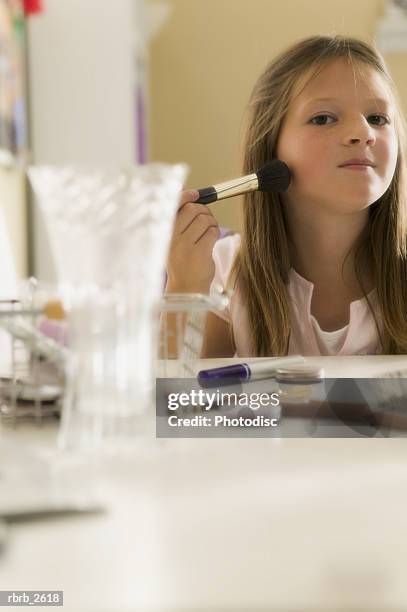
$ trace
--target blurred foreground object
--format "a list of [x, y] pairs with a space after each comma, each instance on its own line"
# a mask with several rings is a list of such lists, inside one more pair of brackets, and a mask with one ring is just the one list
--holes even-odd
[[31, 167], [28, 173], [46, 224], [58, 274], [58, 286], [67, 317], [69, 358], [66, 364], [66, 386], [61, 427], [60, 443], [64, 447], [94, 448], [120, 444], [126, 440], [133, 444], [135, 434], [142, 429], [142, 417], [152, 405], [154, 351], [153, 310], [161, 296], [162, 280], [179, 194], [186, 176], [186, 165], [151, 164], [122, 170], [87, 169], [76, 167]]
[[28, 16], [35, 14], [42, 13], [44, 9], [43, 6], [43, 1], [41, 0], [25, 0], [23, 1], [24, 7], [24, 11], [27, 17]]

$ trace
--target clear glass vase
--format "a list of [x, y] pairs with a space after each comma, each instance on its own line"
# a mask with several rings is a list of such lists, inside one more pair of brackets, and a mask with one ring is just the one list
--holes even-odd
[[94, 170], [72, 167], [33, 167], [29, 169], [29, 176], [45, 221], [56, 266], [60, 291], [67, 317], [69, 355], [66, 365], [66, 385], [60, 433], [60, 445], [66, 448], [120, 448], [128, 441], [131, 445], [145, 426], [148, 409], [152, 404], [154, 351], [153, 346], [153, 308], [161, 294], [164, 268], [179, 197], [187, 170], [185, 165], [152, 164], [118, 171]]

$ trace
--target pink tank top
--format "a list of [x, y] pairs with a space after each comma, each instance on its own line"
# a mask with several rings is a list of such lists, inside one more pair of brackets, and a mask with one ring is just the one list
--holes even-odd
[[[292, 327], [288, 354], [300, 354], [306, 356], [315, 356], [322, 355], [311, 316], [311, 302], [314, 284], [302, 277], [292, 268], [290, 272], [288, 291], [290, 297], [291, 319]], [[336, 355], [363, 355], [376, 354], [380, 352], [380, 345], [374, 319], [365, 297], [350, 303], [350, 318], [349, 325], [342, 344]], [[229, 323], [232, 327], [236, 349], [236, 356], [243, 357], [251, 356], [250, 330], [246, 306], [237, 290], [232, 297], [229, 307], [216, 314]], [[210, 291], [214, 291], [216, 285], [220, 285], [225, 289], [235, 254], [240, 245], [240, 234], [233, 234], [217, 241], [213, 250], [213, 257], [215, 264], [215, 274]], [[373, 308], [378, 312], [378, 306], [376, 293], [374, 289], [368, 296]]]

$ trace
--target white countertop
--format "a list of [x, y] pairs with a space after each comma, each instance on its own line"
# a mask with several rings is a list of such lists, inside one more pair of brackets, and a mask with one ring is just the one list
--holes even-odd
[[[155, 611], [288, 611], [405, 610], [407, 599], [407, 584], [405, 580], [407, 476], [407, 446], [404, 439], [194, 439], [157, 440], [152, 436], [134, 440], [134, 449], [126, 455], [103, 459], [99, 472], [73, 455], [59, 455], [55, 450], [56, 424], [38, 428], [32, 425], [1, 430], [0, 460], [3, 471], [13, 464], [17, 483], [24, 472], [40, 491], [47, 479], [57, 492], [71, 490], [81, 495], [86, 488], [105, 502], [106, 513], [61, 517], [11, 524], [7, 547], [0, 559], [1, 590], [64, 590], [64, 610], [79, 612]], [[406, 357], [323, 358], [327, 376], [377, 376], [384, 368], [405, 367]], [[196, 365], [198, 369], [226, 362], [207, 360]]]
[[[390, 371], [399, 370], [406, 370], [405, 376], [407, 376], [407, 356], [403, 355], [394, 356], [390, 355], [371, 355], [367, 356], [345, 356], [337, 357], [333, 356], [321, 357], [305, 357], [305, 363], [311, 366], [324, 367], [326, 378], [334, 378], [338, 377], [349, 378], [357, 377], [361, 378], [378, 377]], [[205, 369], [243, 362], [249, 363], [253, 361], [259, 361], [259, 359], [227, 358], [222, 359], [208, 359], [195, 361], [192, 365], [196, 373], [201, 369]], [[170, 377], [177, 373], [178, 362], [171, 360], [167, 362], [159, 361], [157, 376]]]

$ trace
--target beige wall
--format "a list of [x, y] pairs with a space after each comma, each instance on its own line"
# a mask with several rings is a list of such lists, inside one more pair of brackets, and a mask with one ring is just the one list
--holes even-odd
[[[260, 72], [273, 56], [298, 39], [315, 34], [346, 34], [370, 41], [375, 35], [377, 19], [384, 13], [385, 0], [238, 0], [166, 0], [171, 8], [170, 17], [150, 45], [150, 116], [151, 160], [171, 162], [186, 161], [191, 169], [187, 187], [201, 187], [240, 175], [240, 149], [242, 116], [253, 85]], [[389, 67], [398, 85], [404, 108], [407, 112], [407, 83], [405, 79], [406, 54], [387, 57]], [[234, 228], [238, 227], [237, 198], [211, 206], [221, 224]], [[152, 4], [163, 0], [147, 0]]]
[[24, 172], [18, 169], [14, 169], [0, 168], [0, 201], [2, 206], [12, 253], [14, 266], [19, 277], [24, 279], [28, 273], [27, 234], [26, 195], [26, 188]]

